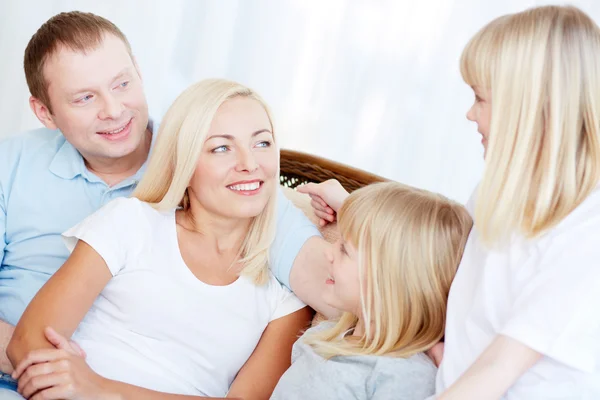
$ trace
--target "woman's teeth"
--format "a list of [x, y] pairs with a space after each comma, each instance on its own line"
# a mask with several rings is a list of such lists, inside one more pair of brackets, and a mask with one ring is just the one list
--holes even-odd
[[258, 189], [260, 186], [260, 182], [253, 182], [255, 183], [241, 184], [228, 186], [228, 188], [233, 190], [240, 191], [252, 191]]

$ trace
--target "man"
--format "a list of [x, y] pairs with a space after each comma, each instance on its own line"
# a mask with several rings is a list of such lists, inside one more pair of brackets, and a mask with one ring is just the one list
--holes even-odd
[[[30, 107], [45, 128], [23, 133], [0, 143], [0, 370], [9, 374], [12, 370], [5, 353], [15, 325], [31, 299], [69, 255], [59, 235], [116, 197], [130, 195], [141, 177], [158, 127], [150, 121], [140, 73], [127, 39], [115, 25], [103, 18], [87, 13], [71, 12], [57, 15], [46, 22], [31, 39], [25, 51], [24, 69], [31, 94]], [[321, 312], [332, 313], [319, 297], [326, 278], [325, 243], [312, 223], [281, 194], [279, 198], [277, 235], [271, 251], [272, 269], [277, 278], [296, 293], [304, 301]]]

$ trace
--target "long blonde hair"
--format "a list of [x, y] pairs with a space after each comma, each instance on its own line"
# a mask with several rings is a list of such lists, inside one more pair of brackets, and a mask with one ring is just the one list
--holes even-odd
[[[179, 206], [185, 210], [189, 208], [188, 186], [194, 172], [212, 122], [219, 107], [228, 100], [238, 97], [250, 98], [259, 102], [265, 110], [269, 119], [274, 138], [276, 137], [270, 110], [265, 101], [252, 90], [238, 83], [220, 79], [207, 79], [192, 85], [181, 94], [170, 107], [161, 123], [157, 138], [144, 175], [133, 195], [142, 201], [149, 203], [158, 210], [170, 210]], [[244, 266], [240, 274], [250, 277], [257, 284], [264, 284], [268, 278], [268, 261], [269, 249], [274, 237], [276, 214], [276, 191], [279, 178], [277, 177], [273, 186], [273, 192], [263, 212], [254, 218], [240, 249], [240, 264]]]
[[358, 322], [358, 316], [345, 312], [333, 328], [307, 335], [306, 340], [318, 353], [327, 358], [339, 355], [379, 355], [392, 354], [399, 357], [408, 357], [428, 349], [440, 340], [444, 331], [447, 300], [450, 286], [459, 264], [472, 224], [472, 219], [464, 207], [440, 195], [392, 182], [374, 184], [353, 192], [344, 203], [338, 214], [340, 235], [357, 249], [361, 287], [365, 287], [365, 293], [361, 293], [361, 303], [365, 324], [365, 333], [356, 340], [345, 336]]
[[491, 91], [492, 115], [484, 175], [479, 188], [475, 214], [475, 224], [484, 241], [490, 244], [505, 240], [511, 233], [519, 233], [528, 238], [536, 237], [556, 225], [584, 200], [600, 181], [600, 29], [585, 13], [574, 7], [545, 6], [498, 18], [480, 30], [469, 42], [463, 52], [460, 63], [461, 73], [466, 83]]

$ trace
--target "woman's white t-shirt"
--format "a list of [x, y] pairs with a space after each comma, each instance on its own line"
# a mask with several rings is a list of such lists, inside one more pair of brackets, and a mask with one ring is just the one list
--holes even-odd
[[134, 198], [118, 198], [63, 234], [71, 252], [78, 239], [85, 241], [102, 256], [113, 276], [94, 303], [72, 337], [87, 352], [87, 361], [91, 368], [104, 377], [163, 392], [214, 397], [224, 397], [236, 375], [254, 350], [269, 322], [303, 308], [304, 304], [272, 276], [265, 286], [257, 286], [243, 276], [228, 286], [211, 286], [197, 279], [184, 263], [179, 249], [176, 230], [175, 211], [161, 212]]
[[[543, 354], [542, 359], [525, 373], [505, 395], [503, 399], [600, 399], [600, 186], [589, 197], [558, 225], [534, 241], [515, 236], [506, 247], [492, 251], [482, 244], [476, 228], [470, 234], [459, 269], [451, 287], [448, 305], [444, 357], [437, 376], [437, 393], [441, 393], [458, 379], [474, 362], [497, 335], [506, 335]], [[473, 196], [467, 207], [472, 215], [474, 207]]]

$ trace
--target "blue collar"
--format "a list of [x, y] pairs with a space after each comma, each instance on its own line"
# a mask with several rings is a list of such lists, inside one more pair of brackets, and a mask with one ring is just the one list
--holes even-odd
[[[103, 182], [89, 171], [85, 165], [84, 159], [76, 148], [62, 136], [64, 142], [55, 155], [50, 163], [49, 170], [55, 175], [63, 179], [69, 180], [81, 175], [85, 177], [88, 181], [92, 181]], [[148, 127], [152, 134], [151, 144], [149, 154], [151, 153], [155, 143], [159, 124], [155, 123], [149, 118]], [[147, 159], [140, 169], [135, 173], [134, 177], [138, 182], [146, 168]]]

